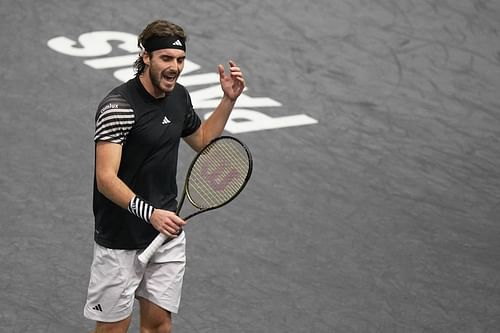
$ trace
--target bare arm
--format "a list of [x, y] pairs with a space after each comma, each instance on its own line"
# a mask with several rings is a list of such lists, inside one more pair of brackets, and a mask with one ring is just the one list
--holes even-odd
[[[98, 190], [110, 200], [122, 208], [127, 209], [130, 202], [135, 194], [118, 176], [118, 172], [121, 160], [122, 150], [122, 145], [113, 143], [99, 141], [96, 145], [96, 181]], [[174, 238], [180, 228], [186, 223], [173, 212], [160, 209], [154, 209], [150, 222], [156, 230]]]
[[229, 63], [229, 75], [225, 74], [223, 65], [219, 64], [218, 67], [221, 87], [224, 93], [224, 94], [219, 104], [215, 110], [207, 120], [203, 122], [199, 129], [189, 136], [184, 139], [195, 151], [199, 151], [211, 141], [221, 135], [237, 99], [243, 91], [245, 86], [245, 82], [241, 70], [234, 61], [230, 60]]
[[134, 196], [134, 194], [126, 184], [117, 176], [120, 164], [122, 151], [122, 146], [119, 144], [99, 141], [96, 145], [96, 179], [98, 190], [105, 196], [119, 206], [125, 209], [127, 209], [129, 202]]

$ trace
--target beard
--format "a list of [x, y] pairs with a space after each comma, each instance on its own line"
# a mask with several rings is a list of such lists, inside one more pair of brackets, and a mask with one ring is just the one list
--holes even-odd
[[149, 76], [151, 79], [152, 84], [156, 91], [160, 91], [164, 93], [170, 93], [174, 89], [179, 73], [175, 71], [167, 69], [162, 71], [156, 70], [153, 66], [149, 66]]

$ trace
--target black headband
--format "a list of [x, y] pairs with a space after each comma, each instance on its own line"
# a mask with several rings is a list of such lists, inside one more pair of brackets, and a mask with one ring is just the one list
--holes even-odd
[[186, 51], [185, 42], [185, 38], [178, 36], [166, 36], [162, 37], [154, 36], [144, 41], [143, 45], [144, 49], [148, 52], [152, 52], [156, 50], [163, 49], [178, 49]]

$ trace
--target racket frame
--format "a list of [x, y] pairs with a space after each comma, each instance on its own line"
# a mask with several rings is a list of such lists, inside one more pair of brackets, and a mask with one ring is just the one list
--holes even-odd
[[[252, 156], [247, 146], [243, 142], [236, 138], [231, 136], [221, 136], [214, 139], [201, 150], [193, 160], [186, 174], [184, 185], [183, 193], [176, 212], [177, 216], [179, 214], [183, 203], [186, 196], [191, 204], [199, 210], [182, 219], [186, 220], [195, 216], [201, 213], [219, 208], [231, 202], [234, 198], [238, 196], [244, 188], [248, 182], [251, 176], [253, 168], [253, 161]], [[211, 148], [212, 145], [216, 142], [223, 139], [227, 140], [228, 139], [238, 142], [245, 151], [248, 157], [248, 165], [249, 163], [247, 174], [244, 181], [242, 185], [237, 192], [235, 192], [231, 198], [218, 205], [212, 207], [204, 208], [200, 208], [192, 199], [189, 192], [189, 180], [192, 170], [200, 156], [202, 156], [204, 152]]]

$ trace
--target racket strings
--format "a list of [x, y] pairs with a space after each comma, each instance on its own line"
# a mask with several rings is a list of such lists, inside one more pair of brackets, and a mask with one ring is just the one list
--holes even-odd
[[250, 158], [247, 151], [241, 144], [234, 140], [225, 140], [223, 139], [216, 142], [201, 154], [193, 166], [189, 178], [187, 190], [188, 197], [192, 204], [201, 209], [216, 207], [232, 199], [241, 190], [245, 183], [250, 169]]
[[201, 208], [207, 208], [219, 205], [225, 202], [234, 196], [239, 190], [244, 182], [248, 167], [248, 163], [245, 157], [238, 152], [233, 150], [230, 146], [221, 144], [216, 147], [212, 147], [207, 153], [201, 156], [200, 160], [193, 169], [192, 177], [190, 181], [189, 191], [190, 197], [195, 204]]

